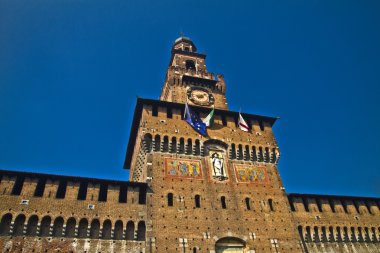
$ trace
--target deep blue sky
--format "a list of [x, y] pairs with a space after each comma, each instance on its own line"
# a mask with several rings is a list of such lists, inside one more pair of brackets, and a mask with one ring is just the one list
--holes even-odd
[[206, 61], [209, 71], [224, 74], [227, 84], [229, 105], [233, 111], [241, 107], [244, 112], [281, 117], [274, 128], [282, 153], [279, 169], [288, 192], [380, 196], [380, 132], [380, 1], [302, 1], [298, 0], [282, 1], [274, 0], [250, 1], [94, 1], [75, 0], [55, 1], [1, 1], [0, 6], [0, 169], [20, 170], [115, 179], [128, 179], [128, 172], [122, 168], [136, 97], [158, 98], [164, 79], [172, 44], [182, 31], [194, 41], [200, 51], [208, 53]]

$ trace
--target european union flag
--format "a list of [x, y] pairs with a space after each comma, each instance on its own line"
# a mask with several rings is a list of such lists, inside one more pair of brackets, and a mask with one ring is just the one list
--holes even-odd
[[189, 104], [186, 104], [184, 116], [184, 120], [195, 130], [199, 133], [204, 136], [207, 136], [206, 128], [206, 124], [202, 122], [202, 120], [192, 111], [188, 105]]

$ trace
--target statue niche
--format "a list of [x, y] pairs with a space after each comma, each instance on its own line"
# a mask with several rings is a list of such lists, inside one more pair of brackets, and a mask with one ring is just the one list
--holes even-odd
[[209, 164], [211, 179], [217, 181], [225, 181], [229, 179], [227, 164], [226, 157], [228, 145], [225, 143], [219, 140], [212, 139], [204, 142], [204, 145], [205, 155], [209, 161]]

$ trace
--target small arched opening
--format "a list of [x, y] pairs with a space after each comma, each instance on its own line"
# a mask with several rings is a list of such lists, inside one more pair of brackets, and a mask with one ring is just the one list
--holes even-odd
[[186, 69], [191, 70], [196, 70], [195, 64], [193, 60], [186, 60], [185, 65], [186, 65]]
[[122, 240], [123, 238], [123, 222], [121, 220], [117, 220], [115, 224], [114, 231], [114, 239], [117, 240]]
[[99, 220], [97, 219], [93, 219], [95, 220], [92, 220], [90, 228], [90, 238], [93, 239], [97, 239], [99, 238], [100, 224]]
[[224, 253], [228, 252], [239, 253], [243, 253], [246, 244], [242, 239], [231, 237], [226, 237], [218, 240], [215, 245], [216, 253]]
[[43, 218], [41, 222], [40, 229], [40, 236], [42, 237], [46, 237], [50, 235], [50, 228], [51, 220], [50, 216], [47, 216], [43, 217]]
[[134, 222], [132, 221], [128, 221], [126, 228], [126, 240], [134, 240]]
[[81, 238], [86, 238], [87, 236], [88, 223], [87, 219], [83, 218], [82, 218], [79, 223], [78, 232], [78, 237]]
[[24, 225], [26, 219], [25, 215], [21, 214], [17, 216], [14, 223], [13, 234], [13, 235], [18, 236], [19, 236], [23, 235], [23, 231]]
[[108, 219], [104, 221], [102, 231], [102, 237], [103, 239], [107, 239], [107, 240], [111, 239], [111, 233], [112, 225], [110, 220]]
[[2, 217], [0, 225], [0, 235], [9, 235], [10, 231], [10, 227], [12, 219], [12, 214], [8, 213], [9, 214], [6, 214]]
[[72, 218], [69, 218], [66, 224], [66, 231], [65, 233], [66, 237], [75, 237], [75, 230], [76, 222], [75, 218], [71, 217]]
[[35, 236], [37, 235], [38, 217], [37, 215], [33, 215], [29, 218], [27, 226], [26, 235]]
[[62, 236], [63, 228], [64, 221], [62, 217], [58, 217], [54, 220], [53, 229], [53, 236], [56, 237], [60, 237]]
[[145, 223], [144, 221], [140, 221], [138, 224], [137, 237], [137, 241], [145, 241], [146, 233], [146, 228]]

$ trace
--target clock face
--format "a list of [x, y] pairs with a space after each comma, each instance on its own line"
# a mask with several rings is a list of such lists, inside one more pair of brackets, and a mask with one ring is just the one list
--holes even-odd
[[208, 105], [212, 105], [214, 102], [214, 98], [213, 96], [207, 89], [199, 87], [191, 87], [193, 88], [189, 88], [187, 92], [188, 99], [194, 103], [194, 104], [206, 106]]

